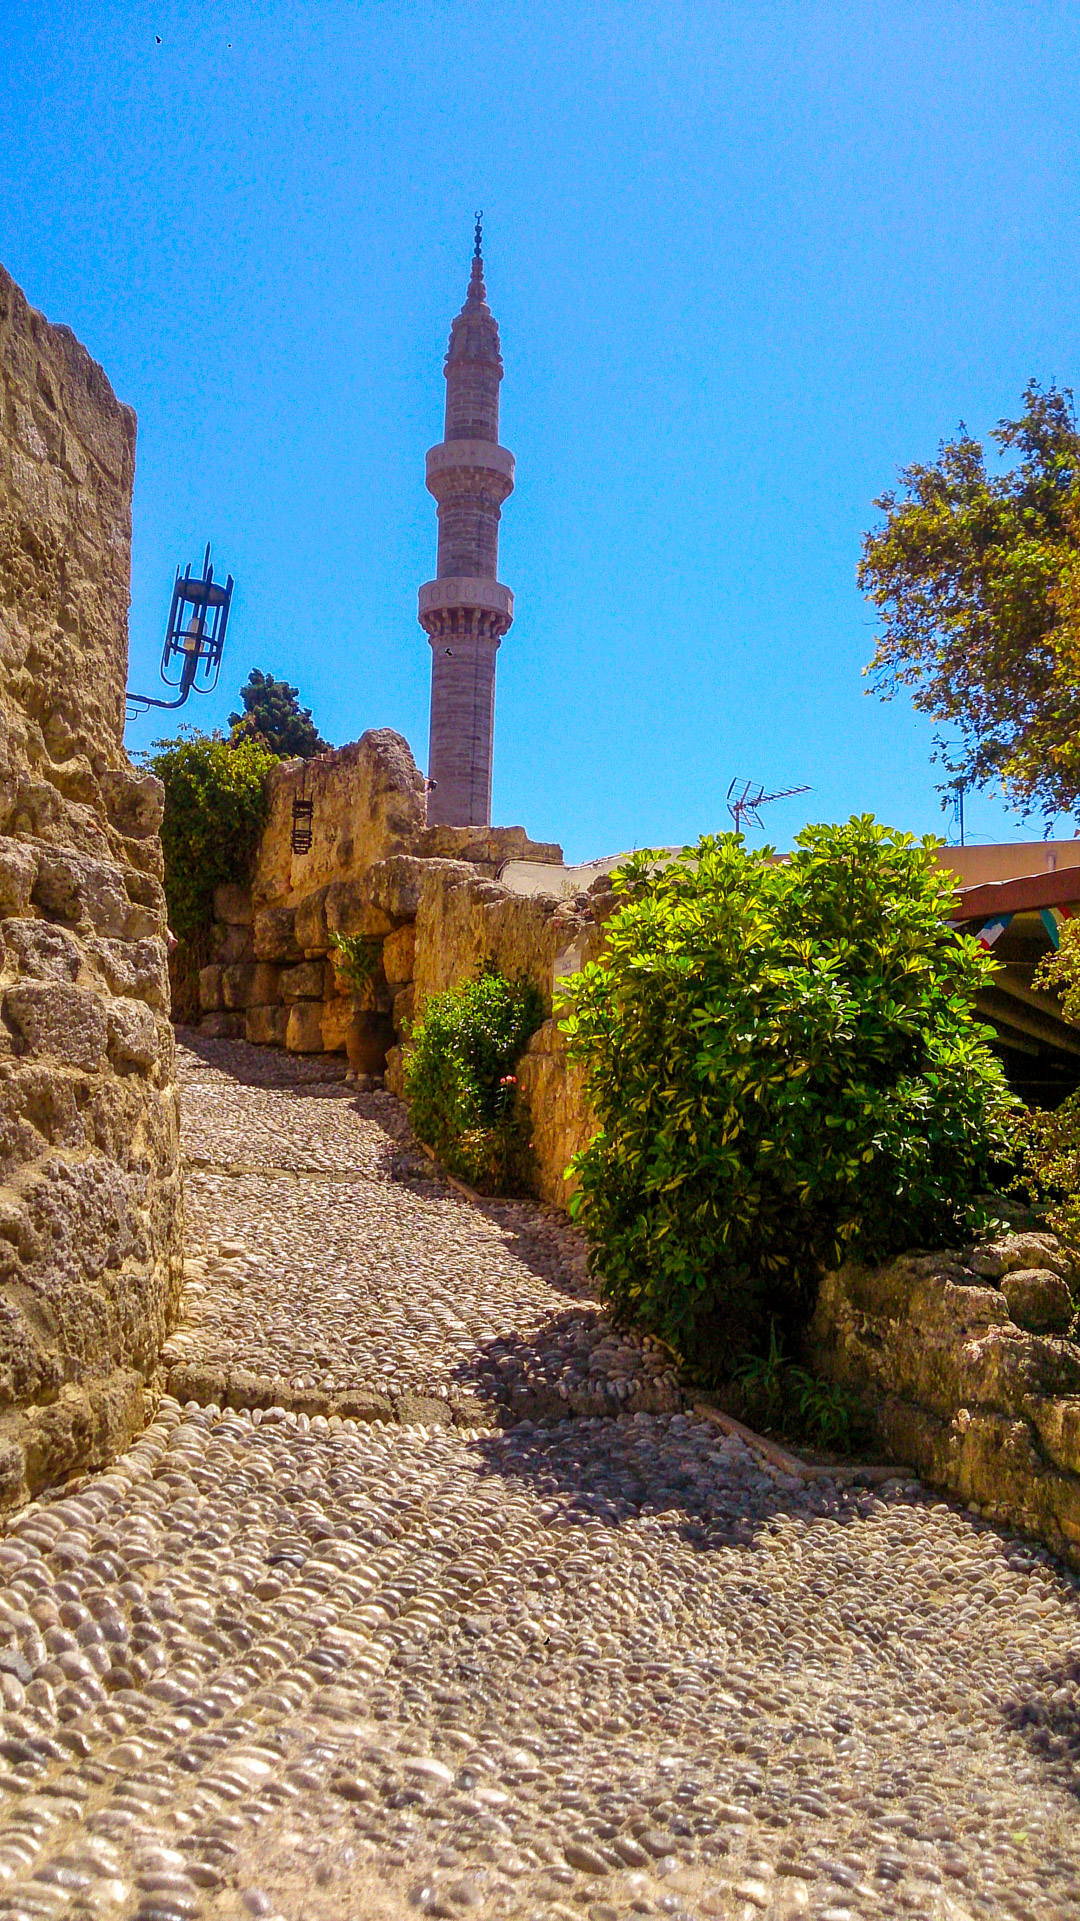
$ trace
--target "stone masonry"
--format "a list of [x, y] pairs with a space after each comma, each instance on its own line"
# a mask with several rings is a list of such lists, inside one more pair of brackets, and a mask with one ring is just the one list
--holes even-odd
[[464, 307], [453, 323], [445, 367], [447, 386], [444, 440], [427, 454], [427, 487], [438, 503], [439, 536], [436, 578], [419, 589], [419, 619], [432, 647], [428, 820], [433, 824], [484, 825], [490, 822], [496, 652], [513, 619], [513, 594], [497, 580], [498, 532], [501, 506], [514, 486], [514, 457], [498, 443], [499, 389], [503, 370], [497, 324], [486, 303], [479, 219], [471, 278]]
[[824, 1278], [810, 1340], [816, 1370], [862, 1395], [872, 1413], [878, 1440], [892, 1457], [913, 1465], [928, 1481], [966, 1500], [979, 1512], [1039, 1536], [1068, 1560], [1080, 1567], [1080, 1347], [1070, 1337], [1080, 1262], [1050, 1234], [1026, 1231], [960, 1253], [909, 1254], [875, 1270], [851, 1263]]
[[163, 790], [152, 776], [134, 772], [122, 749], [135, 419], [68, 328], [50, 326], [0, 268], [0, 1180], [0, 1508], [19, 1502], [76, 1466], [99, 1463], [125, 1444], [151, 1414], [148, 1392], [179, 1293], [181, 1204], [159, 829]]

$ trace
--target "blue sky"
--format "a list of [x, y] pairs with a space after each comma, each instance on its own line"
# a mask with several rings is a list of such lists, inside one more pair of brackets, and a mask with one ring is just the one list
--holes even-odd
[[[442, 436], [442, 352], [466, 285], [473, 208], [484, 207], [488, 288], [504, 344], [502, 439], [518, 456], [518, 488], [503, 512], [500, 576], [517, 594], [517, 619], [499, 654], [494, 817], [564, 843], [570, 858], [688, 839], [728, 823], [723, 800], [733, 774], [814, 790], [773, 810], [769, 837], [784, 845], [802, 822], [866, 810], [918, 832], [942, 828], [927, 723], [863, 693], [874, 625], [854, 583], [860, 537], [899, 464], [930, 457], [961, 418], [980, 436], [1015, 407], [1028, 376], [1080, 385], [1077, 284], [1080, 15], [1069, 4], [834, 4], [521, 1], [110, 5], [109, 0], [8, 0], [0, 113], [0, 257], [35, 304], [79, 333], [138, 416], [130, 682], [152, 692], [173, 571], [212, 542], [238, 584], [220, 695], [189, 714], [200, 725], [222, 724], [252, 664], [298, 682], [324, 733], [339, 743], [376, 724], [399, 728], [425, 765], [430, 654], [415, 618], [417, 586], [434, 574], [436, 511], [422, 484], [424, 450]], [[970, 798], [972, 838], [1037, 837], [990, 797]], [[144, 720], [127, 730], [134, 749], [160, 729]]]

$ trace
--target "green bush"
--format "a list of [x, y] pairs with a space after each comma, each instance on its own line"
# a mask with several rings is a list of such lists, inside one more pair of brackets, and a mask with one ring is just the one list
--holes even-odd
[[537, 988], [527, 979], [511, 981], [490, 967], [470, 982], [429, 998], [413, 1031], [405, 1071], [405, 1086], [414, 1133], [436, 1151], [451, 1173], [486, 1192], [503, 1192], [522, 1186], [529, 1166], [529, 1118], [520, 1099], [513, 1070], [530, 1037], [543, 1020], [543, 1006]]
[[383, 944], [381, 938], [361, 935], [335, 935], [331, 937], [331, 950], [335, 971], [355, 995], [362, 995], [374, 979], [380, 968]]
[[143, 760], [165, 785], [165, 805], [161, 832], [165, 867], [164, 883], [171, 928], [179, 944], [172, 964], [174, 1012], [179, 1018], [193, 1018], [198, 1012], [197, 974], [206, 961], [215, 887], [224, 882], [246, 883], [268, 814], [266, 776], [279, 758], [255, 740], [232, 743], [185, 726], [176, 740], [158, 740]]
[[870, 1438], [866, 1413], [856, 1396], [840, 1386], [823, 1381], [784, 1356], [772, 1324], [768, 1349], [764, 1354], [747, 1356], [732, 1369], [742, 1418], [761, 1433], [775, 1433], [791, 1441], [816, 1447], [831, 1453], [845, 1454]]
[[971, 1236], [985, 1220], [979, 1199], [999, 1181], [1013, 1152], [1017, 1106], [973, 1010], [974, 995], [994, 974], [992, 956], [943, 924], [954, 902], [949, 880], [933, 865], [932, 847], [864, 818], [805, 829], [788, 861], [746, 849], [740, 836], [707, 837], [662, 871], [650, 855], [634, 856], [615, 884], [623, 902], [606, 926], [607, 951], [565, 985], [571, 1013], [562, 1025], [582, 1062], [600, 1133], [573, 1163], [582, 1185], [574, 1206], [590, 1237], [592, 1264], [617, 1315], [658, 1333], [706, 1378], [720, 1378], [743, 1351], [764, 1352], [771, 1321], [790, 1345], [812, 1309], [820, 1272], [850, 1253], [872, 1261], [913, 1245], [930, 1246]]

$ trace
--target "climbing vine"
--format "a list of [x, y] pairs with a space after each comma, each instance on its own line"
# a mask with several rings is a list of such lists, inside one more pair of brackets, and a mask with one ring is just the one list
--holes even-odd
[[172, 962], [174, 1014], [187, 1019], [198, 1011], [197, 980], [199, 968], [206, 963], [215, 887], [226, 882], [246, 883], [269, 810], [267, 776], [279, 758], [253, 739], [232, 744], [217, 734], [208, 736], [186, 726], [176, 740], [158, 739], [143, 760], [165, 785], [162, 839], [165, 868], [164, 882], [171, 928], [179, 944]]

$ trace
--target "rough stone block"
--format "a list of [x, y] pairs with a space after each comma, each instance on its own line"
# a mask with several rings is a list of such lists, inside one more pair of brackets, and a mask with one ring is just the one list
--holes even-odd
[[245, 1015], [240, 1012], [229, 1012], [221, 1011], [204, 1014], [199, 1023], [199, 1031], [212, 1038], [237, 1039], [245, 1036]]
[[322, 1021], [323, 1005], [321, 1001], [295, 1001], [288, 1010], [285, 1045], [289, 1051], [301, 1053], [323, 1052]]
[[164, 786], [158, 777], [148, 772], [124, 769], [98, 769], [97, 778], [110, 821], [115, 828], [126, 838], [139, 840], [157, 836], [160, 830], [164, 807]]
[[285, 1046], [290, 1010], [281, 1004], [250, 1006], [246, 1012], [245, 1036], [248, 1041], [256, 1045]]
[[412, 981], [415, 968], [416, 934], [414, 925], [405, 925], [388, 934], [383, 944], [383, 969], [386, 979], [391, 986], [399, 986]]
[[369, 901], [366, 878], [358, 880], [332, 882], [327, 889], [325, 908], [328, 934], [380, 937], [392, 931], [393, 922], [389, 914]]
[[278, 989], [281, 999], [287, 1003], [303, 1000], [321, 1000], [324, 992], [325, 970], [322, 961], [313, 960], [282, 969], [278, 982]]
[[0, 915], [27, 915], [38, 870], [38, 855], [33, 849], [18, 841], [0, 837]]
[[[74, 925], [87, 922], [99, 933], [120, 937], [133, 931], [133, 913], [123, 870], [114, 864], [95, 860], [68, 850], [50, 851], [42, 855], [33, 891], [34, 902], [47, 913], [56, 915]], [[140, 927], [139, 932], [154, 931]]]
[[1024, 1412], [1033, 1423], [1045, 1450], [1055, 1464], [1072, 1473], [1080, 1474], [1080, 1397], [1064, 1398], [1031, 1397], [1024, 1403]]
[[102, 938], [86, 941], [84, 950], [97, 966], [111, 992], [143, 1000], [158, 1011], [169, 1012], [170, 993], [165, 942], [161, 937], [153, 936], [136, 941], [125, 942]]
[[254, 919], [254, 951], [257, 959], [288, 964], [297, 962], [303, 957], [295, 935], [295, 913], [291, 908], [264, 908], [256, 912]]
[[39, 919], [9, 919], [3, 923], [2, 931], [5, 948], [16, 956], [20, 973], [29, 978], [75, 982], [82, 967], [83, 951], [74, 935], [66, 930]]
[[93, 990], [54, 982], [24, 982], [7, 990], [3, 999], [3, 1018], [14, 1034], [18, 1051], [55, 1059], [58, 1063], [92, 1072], [99, 1070], [107, 1049], [107, 1027], [104, 1003]]
[[388, 1050], [385, 1063], [385, 1084], [388, 1091], [401, 1101], [405, 1099], [404, 1074], [405, 1053], [400, 1045], [395, 1045]]
[[224, 1007], [223, 982], [222, 978], [224, 970], [220, 964], [213, 963], [199, 970], [199, 1006], [205, 1013], [218, 1011]]
[[323, 1001], [322, 1018], [323, 1047], [325, 1051], [335, 1053], [345, 1051], [348, 1033], [354, 1011], [351, 997], [337, 996]]
[[394, 995], [392, 1014], [395, 1031], [399, 1034], [403, 1033], [412, 1022], [415, 1008], [415, 985], [411, 982]]
[[434, 868], [448, 879], [470, 880], [475, 878], [475, 869], [461, 860], [436, 860], [403, 854], [395, 854], [373, 866], [367, 876], [368, 895], [373, 905], [380, 908], [394, 921], [415, 920], [425, 877]]
[[158, 1060], [159, 1046], [158, 1027], [152, 1012], [145, 1004], [134, 1000], [117, 999], [108, 1007], [107, 1016], [109, 1058], [121, 1072], [128, 1068], [149, 1069]]
[[323, 886], [303, 898], [295, 909], [295, 936], [300, 949], [309, 956], [327, 952], [330, 946], [330, 937], [326, 915], [326, 905], [328, 886]]
[[241, 1010], [263, 998], [256, 990], [257, 964], [253, 961], [232, 964], [221, 969], [222, 992], [225, 1008], [232, 1010]]
[[1007, 1302], [1011, 1318], [1021, 1327], [1035, 1333], [1065, 1333], [1070, 1326], [1074, 1311], [1072, 1299], [1067, 1284], [1061, 1276], [1047, 1268], [1039, 1269], [1017, 1269], [1006, 1273], [1001, 1283], [1001, 1290]]
[[251, 890], [237, 883], [222, 883], [215, 888], [213, 900], [215, 920], [232, 925], [245, 925], [251, 923], [253, 914]]
[[211, 931], [211, 946], [215, 959], [224, 966], [252, 959], [254, 954], [253, 932], [250, 925], [230, 924], [215, 921]]

